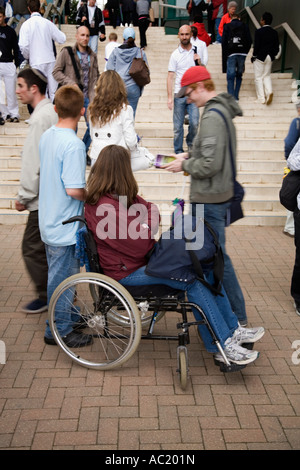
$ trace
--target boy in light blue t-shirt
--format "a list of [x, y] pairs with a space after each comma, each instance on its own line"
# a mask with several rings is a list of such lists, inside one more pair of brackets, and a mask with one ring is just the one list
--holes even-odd
[[[84, 201], [86, 196], [85, 185], [86, 155], [85, 146], [76, 134], [78, 122], [85, 110], [83, 106], [84, 100], [82, 92], [75, 86], [69, 86], [60, 87], [55, 96], [55, 109], [58, 115], [58, 123], [50, 128], [42, 135], [39, 146], [40, 158], [40, 187], [39, 192], [40, 198], [39, 225], [42, 239], [45, 244], [48, 266], [48, 283], [47, 287], [48, 305], [52, 295], [57, 286], [68, 277], [79, 272], [80, 268], [79, 260], [75, 258], [76, 233], [79, 227], [79, 222], [62, 226], [62, 222], [76, 215], [82, 215]], [[56, 307], [56, 322], [59, 333], [64, 339], [67, 346], [74, 347], [84, 346], [92, 342], [92, 337], [73, 331], [74, 320], [76, 315], [70, 310], [74, 300], [65, 298], [58, 301]], [[44, 339], [46, 344], [56, 344], [52, 336], [49, 325], [47, 325]]]

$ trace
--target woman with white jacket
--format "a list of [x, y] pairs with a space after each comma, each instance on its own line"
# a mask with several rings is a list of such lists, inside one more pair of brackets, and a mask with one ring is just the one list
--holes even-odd
[[119, 74], [112, 70], [108, 70], [102, 73], [97, 83], [94, 98], [88, 109], [90, 124], [90, 130], [92, 141], [90, 156], [93, 166], [101, 150], [108, 145], [114, 144], [122, 146], [128, 149], [131, 154], [131, 165], [133, 171], [143, 170], [150, 167], [154, 157], [147, 149], [138, 146], [138, 138], [134, 128], [134, 122], [133, 109], [128, 103], [126, 89], [123, 81]]

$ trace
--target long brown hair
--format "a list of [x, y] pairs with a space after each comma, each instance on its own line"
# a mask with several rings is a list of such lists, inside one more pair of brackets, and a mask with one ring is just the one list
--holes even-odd
[[102, 73], [99, 78], [96, 86], [94, 99], [88, 108], [89, 115], [93, 125], [98, 125], [102, 126], [109, 122], [113, 118], [117, 117], [120, 113], [124, 105], [128, 105], [127, 94], [124, 82], [118, 73], [113, 70], [109, 70]]
[[128, 207], [134, 203], [138, 192], [138, 186], [131, 168], [131, 164], [130, 153], [124, 147], [116, 145], [109, 145], [102, 149], [95, 163], [91, 169], [87, 184], [87, 197], [86, 201], [88, 204], [95, 205], [102, 196], [109, 194], [120, 196], [127, 196], [127, 201]]

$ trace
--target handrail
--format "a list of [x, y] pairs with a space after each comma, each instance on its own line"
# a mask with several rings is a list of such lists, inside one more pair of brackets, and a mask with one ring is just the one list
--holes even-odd
[[174, 9], [186, 11], [186, 7], [182, 7], [174, 5], [170, 5], [166, 3], [163, 3], [163, 0], [159, 0], [159, 11], [158, 26], [161, 26], [161, 12], [163, 7]]
[[[300, 50], [300, 40], [298, 37], [289, 25], [289, 24], [285, 22], [283, 23], [278, 25], [273, 29], [277, 30], [281, 28], [285, 29], [284, 30], [283, 43], [282, 47], [281, 62], [281, 67], [280, 69], [281, 73], [284, 73], [285, 69], [286, 50], [287, 46], [287, 37], [288, 39], [288, 36], [297, 48], [299, 52]], [[260, 26], [260, 25], [256, 19], [250, 7], [245, 7], [245, 9], [248, 15], [256, 28], [257, 30]], [[300, 70], [299, 68], [298, 77], [300, 80]]]
[[[65, 6], [66, 0], [54, 0], [54, 2], [47, 5], [45, 12], [43, 16], [44, 18], [48, 19], [49, 16], [52, 16], [52, 20], [55, 16], [58, 16], [59, 20], [59, 28], [61, 24], [60, 21], [60, 17], [62, 14]], [[9, 20], [7, 24], [10, 26], [14, 23], [18, 23], [15, 29], [17, 36], [18, 34], [21, 26], [24, 22], [26, 20], [22, 16], [20, 20], [19, 20], [13, 16]], [[41, 3], [41, 7], [46, 6], [44, 2], [42, 0]], [[58, 4], [60, 1], [61, 1], [61, 3], [59, 7]]]

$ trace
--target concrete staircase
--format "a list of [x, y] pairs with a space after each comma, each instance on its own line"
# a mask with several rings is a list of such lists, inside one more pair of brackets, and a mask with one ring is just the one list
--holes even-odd
[[[238, 180], [244, 185], [246, 192], [244, 203], [245, 218], [237, 223], [245, 225], [284, 225], [286, 214], [277, 197], [281, 185], [284, 163], [283, 140], [287, 133], [291, 121], [295, 114], [295, 106], [292, 102], [293, 91], [292, 86], [292, 74], [273, 74], [274, 101], [270, 106], [258, 105], [254, 103], [255, 97], [253, 68], [248, 55], [240, 96], [240, 103], [244, 115], [235, 119], [238, 139]], [[164, 28], [152, 27], [147, 30], [148, 46], [146, 52], [151, 72], [151, 82], [145, 89], [139, 103], [136, 118], [136, 131], [142, 138], [142, 145], [149, 148], [152, 153], [165, 153], [169, 154], [173, 152], [172, 112], [167, 109], [166, 81], [168, 62], [171, 52], [177, 47], [178, 41], [176, 36], [164, 35]], [[7, 123], [0, 128], [0, 224], [21, 224], [26, 222], [27, 212], [19, 213], [14, 210], [14, 202], [18, 191], [21, 163], [21, 153], [28, 126], [24, 121], [28, 116], [26, 107], [20, 104], [21, 123]], [[170, 205], [175, 197], [184, 197], [188, 203], [189, 197], [189, 177], [156, 169], [136, 173], [141, 195], [145, 198], [159, 204], [162, 210], [167, 213], [173, 210]], [[226, 75], [221, 73], [221, 47], [213, 44], [209, 49], [209, 57], [208, 68], [216, 84], [217, 92], [226, 91]], [[66, 45], [74, 44], [75, 26], [63, 24], [62, 29], [67, 35]], [[99, 43], [98, 57], [100, 73], [104, 67], [104, 43]], [[83, 120], [79, 125], [78, 135], [82, 137], [86, 126]], [[116, 31], [121, 43], [123, 28], [119, 27]], [[139, 45], [139, 30], [135, 27], [137, 36], [137, 45]], [[112, 29], [107, 26], [107, 37]]]

